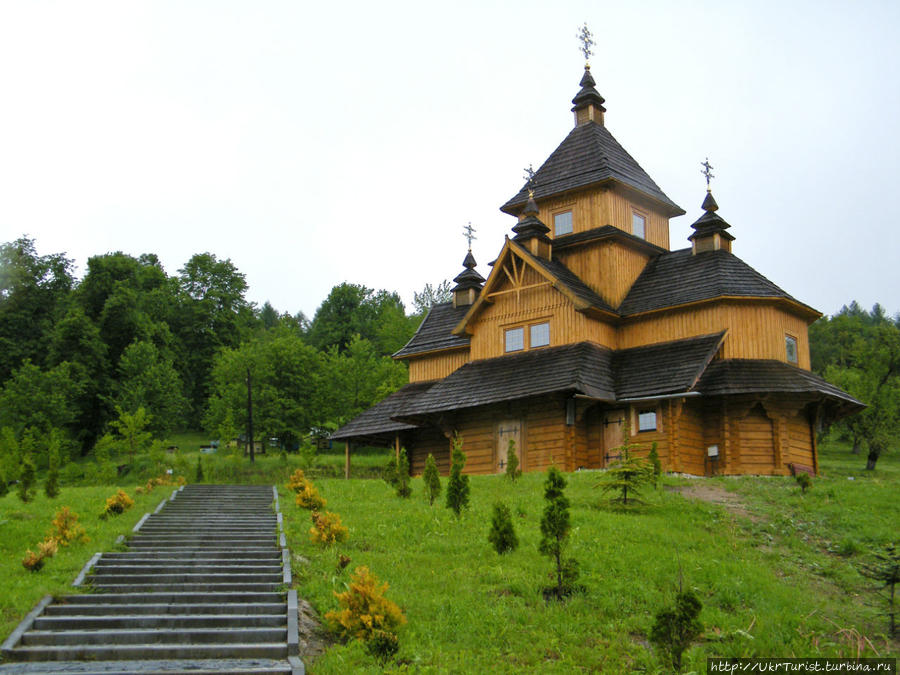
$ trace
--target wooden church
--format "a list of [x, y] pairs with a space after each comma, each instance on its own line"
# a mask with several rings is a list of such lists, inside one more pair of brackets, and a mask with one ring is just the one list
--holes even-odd
[[348, 469], [353, 445], [386, 445], [407, 450], [413, 473], [421, 473], [430, 452], [443, 473], [449, 470], [450, 438], [461, 435], [469, 473], [503, 472], [510, 438], [514, 441], [523, 471], [541, 471], [552, 465], [566, 471], [601, 468], [616, 460], [626, 432], [645, 454], [655, 442], [664, 470], [694, 474], [783, 474], [799, 470], [817, 472], [816, 430], [821, 422], [854, 412], [863, 404], [811, 373], [807, 327], [821, 315], [765, 278], [731, 252], [735, 239], [708, 189], [687, 247], [670, 250], [669, 219], [684, 214], [616, 140], [604, 124], [604, 103], [587, 64], [573, 105], [575, 127], [502, 211], [519, 219], [506, 239], [486, 280], [476, 272], [471, 249], [455, 282], [452, 302], [434, 306], [408, 344], [393, 356], [408, 362], [410, 383], [348, 423], [331, 436], [346, 443]]

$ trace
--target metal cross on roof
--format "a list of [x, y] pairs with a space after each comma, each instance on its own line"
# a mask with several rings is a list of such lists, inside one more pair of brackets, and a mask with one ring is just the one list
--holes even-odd
[[710, 188], [710, 183], [711, 179], [715, 177], [712, 171], [713, 167], [708, 161], [708, 156], [702, 164], [700, 165], [704, 167], [701, 173], [706, 177], [707, 187], [708, 191]]
[[464, 236], [468, 242], [468, 247], [470, 251], [472, 242], [476, 238], [474, 234], [476, 230], [475, 230], [470, 221], [464, 228]]
[[585, 22], [576, 35], [576, 37], [582, 44], [580, 50], [584, 55], [586, 63], [593, 54], [592, 47], [595, 43], [592, 38], [593, 37]]
[[536, 173], [533, 168], [532, 164], [528, 164], [530, 165], [524, 169], [525, 173], [526, 185], [530, 196], [533, 196], [534, 184], [534, 177]]

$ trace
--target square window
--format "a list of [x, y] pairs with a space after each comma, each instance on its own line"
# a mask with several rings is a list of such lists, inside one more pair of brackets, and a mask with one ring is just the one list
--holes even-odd
[[798, 363], [798, 353], [797, 338], [786, 334], [785, 339], [786, 358], [789, 363]]
[[517, 328], [509, 329], [505, 331], [505, 351], [510, 352], [519, 351], [524, 349], [524, 327], [519, 327]]
[[550, 338], [549, 323], [546, 322], [530, 326], [530, 347], [533, 348], [550, 345]]
[[644, 216], [633, 212], [632, 217], [632, 234], [637, 237], [644, 239], [645, 237], [645, 230], [646, 220]]
[[573, 222], [572, 211], [565, 211], [565, 212], [554, 215], [554, 232], [555, 236], [573, 233]]
[[657, 415], [655, 409], [638, 410], [638, 432], [655, 431], [657, 428]]

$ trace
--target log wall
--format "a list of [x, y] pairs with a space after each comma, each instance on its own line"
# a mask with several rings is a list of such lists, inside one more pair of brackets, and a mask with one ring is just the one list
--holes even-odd
[[467, 348], [452, 351], [438, 352], [408, 359], [409, 373], [409, 379], [410, 383], [442, 379], [469, 361], [469, 352]]
[[649, 260], [649, 255], [619, 243], [607, 240], [594, 242], [573, 250], [564, 250], [554, 256], [574, 273], [587, 285], [596, 292], [612, 307], [618, 307], [635, 281], [641, 273]]

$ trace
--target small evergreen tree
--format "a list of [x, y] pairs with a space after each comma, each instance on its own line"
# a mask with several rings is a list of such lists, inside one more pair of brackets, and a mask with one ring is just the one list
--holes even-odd
[[468, 506], [470, 489], [468, 476], [461, 473], [466, 462], [466, 456], [462, 450], [462, 437], [455, 432], [451, 444], [451, 467], [448, 481], [446, 499], [446, 506], [454, 511], [456, 515], [460, 517], [462, 509]]
[[799, 472], [795, 475], [795, 479], [801, 490], [802, 494], [805, 494], [812, 486], [812, 481], [810, 477], [807, 473], [803, 472]]
[[549, 589], [559, 600], [572, 593], [578, 574], [577, 561], [564, 559], [563, 555], [571, 528], [569, 509], [570, 504], [563, 492], [567, 484], [565, 479], [556, 467], [550, 466], [544, 485], [546, 505], [541, 519], [541, 539], [539, 543], [539, 552], [551, 558], [555, 565], [556, 587]]
[[630, 498], [632, 503], [642, 503], [638, 496], [641, 488], [653, 479], [653, 469], [647, 461], [631, 454], [638, 445], [630, 441], [630, 426], [626, 417], [623, 427], [623, 445], [613, 449], [620, 451], [621, 459], [611, 465], [605, 473], [598, 484], [604, 493], [611, 492], [618, 492], [618, 496], [611, 498], [612, 502], [627, 506]]
[[22, 464], [17, 493], [22, 502], [27, 503], [34, 497], [34, 486], [36, 479], [36, 470], [31, 451], [32, 446], [30, 432], [26, 432], [21, 444], [23, 455], [21, 460]]
[[661, 461], [660, 461], [657, 449], [657, 442], [653, 440], [647, 460], [652, 469], [654, 487], [656, 487], [660, 476], [662, 472]]
[[515, 550], [518, 546], [519, 542], [513, 526], [510, 509], [504, 503], [498, 502], [494, 504], [491, 524], [491, 528], [488, 535], [488, 539], [498, 554], [503, 554]]
[[441, 485], [440, 478], [433, 454], [429, 453], [425, 463], [423, 479], [425, 490], [425, 495], [429, 500], [429, 504], [433, 506], [434, 502], [441, 492]]
[[202, 464], [202, 456], [198, 456], [195, 478], [195, 483], [202, 483], [204, 479], [204, 474]]
[[410, 468], [406, 452], [406, 450], [401, 448], [397, 462], [397, 479], [396, 492], [399, 497], [404, 498], [410, 497], [412, 493], [412, 489], [410, 485]]
[[515, 439], [510, 438], [508, 442], [506, 472], [506, 476], [514, 482], [521, 475], [521, 471], [519, 468], [519, 460], [516, 451]]
[[48, 472], [44, 488], [45, 493], [47, 497], [52, 499], [58, 496], [60, 491], [59, 486], [59, 467], [60, 459], [59, 455], [60, 441], [59, 433], [55, 428], [49, 432], [48, 441]]
[[674, 608], [665, 608], [658, 612], [650, 636], [650, 641], [665, 653], [676, 672], [680, 672], [682, 663], [682, 654], [701, 633], [703, 629], [702, 625], [698, 618], [702, 607], [700, 600], [692, 590], [678, 592]]
[[887, 603], [887, 610], [885, 614], [889, 617], [888, 633], [892, 638], [898, 634], [896, 617], [897, 613], [897, 600], [896, 589], [900, 581], [900, 551], [893, 544], [889, 544], [884, 551], [873, 553], [874, 561], [860, 565], [860, 574], [881, 584], [879, 589]]
[[398, 484], [399, 478], [397, 461], [395, 457], [391, 456], [387, 463], [382, 470], [382, 479], [392, 487], [396, 489]]

